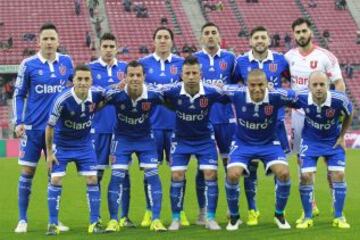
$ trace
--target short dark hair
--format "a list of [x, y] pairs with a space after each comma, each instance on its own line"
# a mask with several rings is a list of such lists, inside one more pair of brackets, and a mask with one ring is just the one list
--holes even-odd
[[263, 26], [257, 26], [253, 28], [250, 33], [250, 37], [251, 37], [257, 32], [261, 32], [259, 31], [263, 32], [262, 31], [268, 32], [267, 29]]
[[78, 71], [87, 71], [91, 72], [91, 71], [88, 65], [84, 64], [85, 63], [81, 63], [77, 65], [76, 66], [74, 70], [74, 74], [75, 73]]
[[43, 24], [40, 28], [39, 33], [42, 33], [42, 31], [47, 30], [53, 30], [58, 33], [56, 26], [51, 22], [47, 22]]
[[115, 35], [111, 34], [113, 33], [108, 32], [106, 33], [105, 33], [101, 36], [100, 41], [100, 46], [102, 42], [106, 40], [108, 40], [115, 41], [116, 43], [116, 39]]
[[195, 56], [191, 55], [187, 57], [186, 57], [184, 61], [183, 65], [200, 65], [198, 58]]
[[299, 18], [297, 18], [292, 24], [292, 30], [294, 30], [296, 26], [302, 25], [302, 24], [306, 23], [306, 24], [310, 29], [312, 26], [312, 25], [309, 19], [301, 17]]
[[172, 30], [171, 29], [164, 26], [159, 26], [161, 27], [156, 28], [153, 34], [153, 40], [155, 40], [157, 33], [162, 30], [168, 31], [170, 35], [172, 42], [174, 39], [174, 34]]
[[140, 66], [142, 69], [143, 74], [145, 74], [144, 68], [142, 64], [136, 60], [131, 60], [133, 61], [130, 61], [127, 65], [125, 69], [125, 74], [127, 74], [129, 66], [130, 67], [131, 67], [135, 68]]
[[214, 23], [213, 22], [210, 22], [206, 23], [202, 26], [201, 31], [202, 34], [204, 30], [206, 27], [214, 27], [219, 31], [220, 31], [218, 26]]

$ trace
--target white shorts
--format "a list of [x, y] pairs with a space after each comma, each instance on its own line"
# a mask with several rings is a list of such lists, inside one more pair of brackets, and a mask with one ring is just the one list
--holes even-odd
[[301, 138], [302, 131], [304, 126], [304, 121], [305, 117], [304, 113], [298, 110], [292, 110], [291, 121], [291, 149], [293, 154], [298, 154], [300, 150]]

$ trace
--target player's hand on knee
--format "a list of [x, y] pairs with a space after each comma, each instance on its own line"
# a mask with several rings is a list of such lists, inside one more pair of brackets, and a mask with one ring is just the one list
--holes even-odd
[[47, 163], [49, 171], [50, 173], [51, 171], [53, 164], [57, 164], [58, 165], [59, 163], [54, 153], [53, 152], [49, 152], [47, 158]]
[[334, 146], [332, 147], [335, 148], [338, 146], [342, 147], [345, 151], [346, 145], [345, 146], [345, 141], [344, 137], [339, 137], [336, 142]]
[[24, 124], [20, 124], [15, 127], [15, 132], [17, 137], [21, 137], [23, 136], [25, 132], [25, 128]]

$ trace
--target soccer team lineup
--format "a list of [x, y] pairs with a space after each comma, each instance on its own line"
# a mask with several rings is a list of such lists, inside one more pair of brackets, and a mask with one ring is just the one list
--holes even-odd
[[[191, 224], [198, 224], [210, 231], [241, 231], [241, 225], [258, 226], [260, 213], [257, 203], [257, 168], [263, 165], [265, 174], [273, 176], [275, 198], [272, 203], [274, 228], [284, 232], [290, 229], [308, 229], [317, 224], [313, 217], [320, 213], [315, 200], [314, 184], [318, 159], [323, 158], [327, 169], [328, 181], [332, 195], [332, 221], [328, 225], [333, 228], [348, 229], [350, 225], [343, 212], [347, 191], [345, 176], [346, 157], [344, 137], [352, 122], [352, 104], [346, 95], [344, 82], [337, 58], [329, 51], [313, 44], [312, 24], [305, 18], [298, 18], [290, 25], [297, 46], [283, 54], [270, 50], [270, 34], [264, 26], [257, 26], [250, 31], [248, 51], [239, 56], [220, 48], [221, 30], [215, 23], [209, 22], [202, 26], [200, 39], [202, 49], [184, 58], [171, 53], [174, 37], [172, 30], [164, 26], [154, 29], [153, 36], [154, 53], [126, 62], [116, 58], [118, 43], [115, 35], [106, 32], [100, 38], [98, 59], [88, 63], [74, 64], [70, 56], [58, 53], [59, 35], [56, 26], [49, 22], [39, 26], [39, 52], [23, 60], [18, 70], [13, 101], [13, 107], [16, 136], [20, 139], [19, 162], [21, 171], [18, 184], [18, 222], [14, 233], [26, 233], [31, 226], [28, 222], [28, 210], [33, 179], [41, 154], [45, 153], [49, 176], [47, 188], [48, 220], [46, 235], [57, 235], [70, 230], [59, 218], [63, 181], [68, 163], [75, 163], [78, 174], [85, 178], [89, 215], [88, 234], [95, 234], [116, 232], [139, 225], [154, 232], [180, 231]], [[134, 153], [142, 173], [146, 205], [141, 223], [135, 224], [129, 217], [130, 201], [139, 200], [130, 198], [130, 172]], [[185, 189], [187, 182], [186, 174], [190, 160], [197, 162], [195, 183], [197, 204], [198, 214], [195, 223], [190, 223], [184, 208]], [[298, 178], [298, 195], [292, 197], [301, 199], [302, 213], [295, 222], [288, 221], [285, 212], [294, 178]], [[170, 187], [171, 223], [165, 225], [161, 218], [164, 185]], [[225, 193], [226, 207], [218, 210], [227, 213], [227, 224], [223, 226], [216, 220], [219, 192]], [[297, 157], [298, 175], [290, 174], [288, 159], [289, 153]], [[108, 216], [100, 216], [101, 194], [107, 191]], [[160, 181], [159, 164], [165, 165], [170, 175], [170, 182]], [[286, 110], [291, 114], [291, 139], [289, 139], [285, 125]], [[222, 167], [225, 171], [223, 192], [219, 190], [218, 171]], [[110, 180], [106, 187], [100, 187], [105, 169], [109, 169]], [[239, 204], [248, 206], [247, 219], [239, 211]], [[240, 188], [247, 201], [240, 200]], [[239, 181], [244, 180], [244, 187], [240, 186]], [[139, 180], [131, 185], [143, 184]]]

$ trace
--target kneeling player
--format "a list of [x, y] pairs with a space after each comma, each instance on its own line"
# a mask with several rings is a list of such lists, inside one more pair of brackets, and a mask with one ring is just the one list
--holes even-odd
[[103, 100], [103, 91], [99, 89], [91, 88], [92, 81], [90, 69], [84, 65], [80, 65], [75, 68], [75, 75], [73, 81], [74, 87], [63, 92], [55, 101], [51, 112], [46, 131], [47, 160], [49, 169], [51, 173], [51, 181], [48, 187], [48, 200], [49, 216], [48, 235], [54, 235], [59, 234], [58, 217], [59, 205], [62, 189], [62, 179], [66, 172], [66, 167], [69, 162], [74, 161], [80, 174], [86, 177], [87, 187], [87, 195], [90, 211], [90, 224], [88, 230], [89, 233], [99, 233], [103, 232], [99, 217], [100, 202], [101, 198], [97, 181], [97, 175], [96, 166], [97, 164], [95, 152], [92, 144], [90, 132], [92, 120], [97, 104]]
[[[340, 228], [351, 228], [343, 215], [343, 208], [347, 189], [345, 181], [345, 151], [344, 136], [351, 123], [352, 115], [352, 105], [348, 98], [342, 93], [334, 91], [329, 91], [329, 81], [326, 74], [319, 71], [314, 71], [309, 78], [309, 91], [300, 93], [295, 105], [305, 111], [305, 117], [304, 128], [302, 134], [301, 148], [300, 152], [301, 182], [299, 188], [302, 203], [305, 217], [296, 226], [296, 228], [303, 229], [309, 228], [313, 225], [312, 214], [312, 201], [314, 185], [313, 181], [316, 170], [317, 161], [319, 157], [324, 157], [327, 163], [328, 169], [332, 184], [334, 216], [333, 226]], [[345, 116], [342, 125], [339, 120], [342, 114]]]
[[160, 220], [160, 215], [162, 199], [162, 191], [160, 179], [158, 173], [158, 160], [155, 141], [151, 131], [150, 116], [153, 107], [162, 103], [162, 98], [160, 94], [154, 91], [148, 90], [144, 83], [144, 69], [142, 65], [136, 61], [131, 61], [126, 68], [126, 85], [124, 91], [110, 90], [106, 93], [106, 102], [115, 106], [117, 119], [114, 130], [114, 136], [112, 144], [112, 174], [108, 189], [108, 204], [110, 216], [110, 220], [107, 226], [107, 232], [119, 231], [118, 218], [118, 212], [120, 200], [124, 190], [124, 186], [128, 172], [129, 165], [132, 160], [132, 154], [135, 153], [139, 160], [141, 169], [144, 169], [145, 178], [147, 183], [146, 188], [152, 213], [152, 221], [150, 226], [150, 230], [157, 231], [167, 231]]
[[280, 229], [287, 229], [291, 228], [285, 218], [284, 213], [290, 190], [290, 181], [288, 165], [285, 154], [278, 139], [276, 132], [276, 127], [278, 110], [294, 101], [294, 92], [281, 90], [268, 91], [266, 76], [262, 70], [257, 69], [251, 71], [248, 76], [248, 83], [247, 87], [235, 89], [233, 90], [229, 89], [228, 93], [234, 105], [237, 118], [237, 127], [232, 148], [230, 152], [226, 182], [226, 192], [230, 216], [230, 220], [226, 228], [229, 231], [237, 230], [241, 223], [238, 204], [239, 198], [239, 180], [241, 175], [245, 174], [249, 174], [249, 164], [252, 159], [259, 159], [265, 164], [267, 174], [273, 172], [276, 176], [276, 193], [275, 216], [274, 220]]

